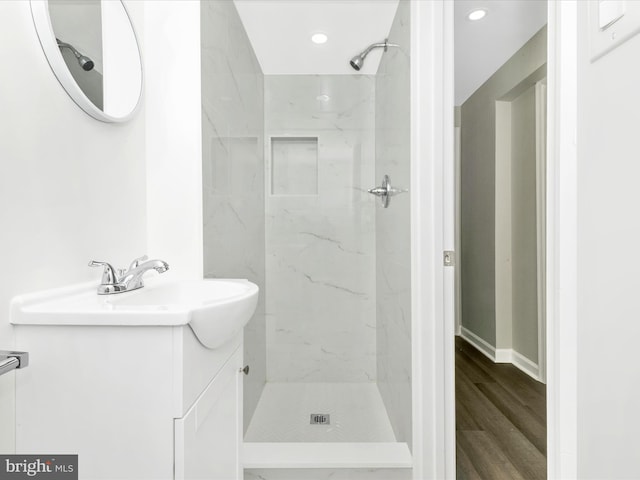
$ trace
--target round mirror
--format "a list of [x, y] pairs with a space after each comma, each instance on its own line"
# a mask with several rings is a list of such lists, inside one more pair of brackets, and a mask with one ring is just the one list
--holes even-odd
[[127, 11], [121, 0], [31, 0], [31, 11], [38, 36], [47, 60], [59, 82], [77, 105], [94, 118], [107, 122], [123, 122], [130, 118], [138, 105], [142, 90], [142, 63], [134, 30]]

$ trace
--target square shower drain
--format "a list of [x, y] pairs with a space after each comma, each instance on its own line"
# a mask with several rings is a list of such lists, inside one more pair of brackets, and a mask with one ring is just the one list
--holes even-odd
[[311, 414], [310, 417], [310, 424], [313, 425], [329, 425], [330, 423], [330, 415], [328, 414]]

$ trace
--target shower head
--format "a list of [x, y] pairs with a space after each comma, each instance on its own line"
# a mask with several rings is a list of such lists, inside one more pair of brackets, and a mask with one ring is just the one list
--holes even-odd
[[373, 49], [378, 48], [384, 48], [385, 53], [389, 47], [397, 47], [400, 45], [388, 43], [388, 39], [385, 39], [383, 43], [375, 43], [369, 46], [363, 51], [359, 54], [353, 57], [350, 61], [351, 67], [357, 71], [360, 71], [364, 63], [366, 57]]
[[83, 70], [88, 71], [92, 70], [94, 67], [94, 62], [88, 57], [82, 54], [70, 44], [62, 41], [56, 38], [57, 44], [60, 49], [66, 48], [70, 49], [76, 58], [79, 64]]
[[351, 67], [357, 71], [361, 69], [364, 62], [365, 55], [364, 54], [360, 54], [358, 55], [353, 57], [350, 61], [350, 63]]
[[84, 69], [82, 70], [88, 71], [92, 70], [94, 67], [94, 63], [89, 57], [82, 55], [78, 57], [77, 57], [79, 65]]

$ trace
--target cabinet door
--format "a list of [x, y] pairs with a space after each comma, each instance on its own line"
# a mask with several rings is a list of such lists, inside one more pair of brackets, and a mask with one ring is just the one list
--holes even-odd
[[242, 359], [242, 348], [238, 348], [234, 354], [220, 372], [209, 384], [183, 418], [175, 420], [175, 478], [181, 480], [205, 479], [210, 480], [241, 480], [240, 453], [242, 434], [242, 380], [240, 371]]

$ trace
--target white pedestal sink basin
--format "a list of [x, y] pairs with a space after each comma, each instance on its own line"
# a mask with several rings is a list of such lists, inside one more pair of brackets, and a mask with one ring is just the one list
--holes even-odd
[[206, 279], [149, 285], [131, 292], [110, 295], [96, 295], [96, 284], [87, 284], [18, 296], [13, 299], [11, 307], [11, 323], [18, 325], [30, 325], [161, 326], [189, 325], [200, 342], [208, 348], [215, 349], [234, 337], [248, 322], [256, 309], [259, 289], [256, 285], [246, 280], [226, 279]]

